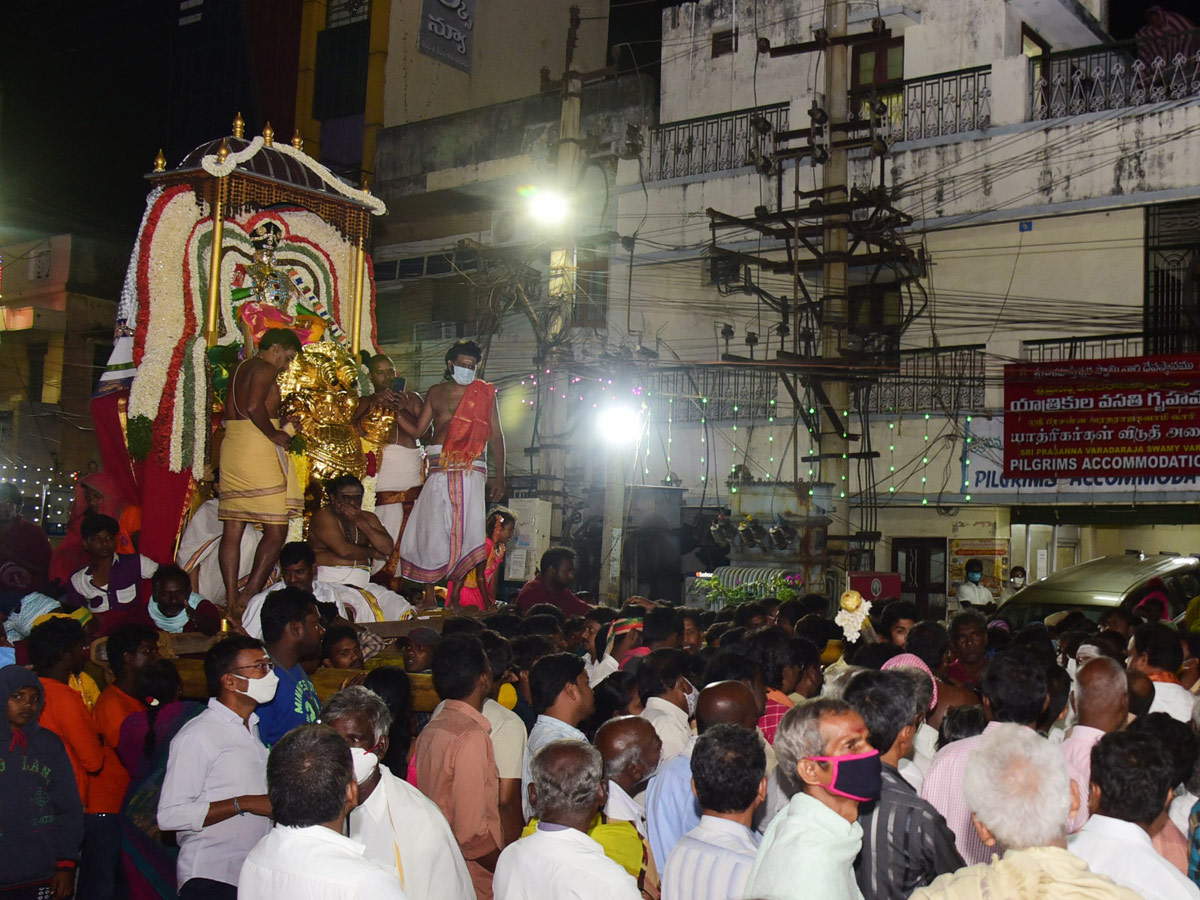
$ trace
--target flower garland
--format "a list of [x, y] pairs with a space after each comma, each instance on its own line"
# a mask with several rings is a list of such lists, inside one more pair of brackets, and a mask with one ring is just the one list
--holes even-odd
[[[272, 143], [272, 149], [295, 160], [318, 176], [326, 185], [347, 198], [368, 207], [374, 215], [385, 215], [387, 210], [384, 203], [369, 193], [352, 187], [346, 183], [326, 167], [303, 152], [285, 143]], [[263, 136], [257, 136], [252, 139], [247, 147], [240, 151], [229, 153], [223, 163], [218, 160], [217, 154], [210, 154], [202, 157], [200, 165], [206, 172], [215, 177], [222, 177], [231, 174], [237, 166], [255, 156], [266, 145]]]
[[847, 590], [841, 596], [839, 602], [840, 609], [834, 619], [835, 623], [843, 629], [845, 640], [849, 643], [854, 643], [859, 639], [872, 605], [870, 601], [864, 599], [859, 591]]

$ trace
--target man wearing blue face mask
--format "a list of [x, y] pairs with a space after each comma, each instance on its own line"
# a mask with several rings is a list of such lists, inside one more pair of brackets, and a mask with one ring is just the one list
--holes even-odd
[[[400, 540], [400, 571], [404, 578], [426, 585], [426, 606], [433, 606], [433, 585], [447, 578], [453, 585], [446, 606], [457, 610], [463, 580], [474, 568], [478, 585], [486, 582], [487, 549], [485, 545], [486, 500], [498, 501], [505, 495], [505, 448], [494, 385], [477, 379], [475, 371], [482, 358], [481, 348], [473, 341], [459, 341], [446, 352], [446, 371], [442, 382], [429, 388], [418, 422], [399, 417], [395, 424], [417, 439], [433, 426], [432, 444], [427, 445], [428, 476], [412, 511], [410, 523]], [[488, 480], [486, 449], [490, 448], [496, 475]]]
[[984, 611], [993, 604], [995, 599], [990, 588], [983, 584], [983, 564], [981, 560], [974, 558], [966, 562], [965, 571], [966, 580], [958, 586], [956, 596], [961, 608], [966, 609], [974, 608]]
[[872, 801], [880, 795], [882, 774], [879, 752], [871, 747], [863, 718], [844, 701], [824, 698], [806, 701], [789, 710], [778, 727], [774, 747], [781, 777], [795, 794], [768, 826], [749, 876], [745, 896], [770, 900], [805, 900], [819, 896], [823, 900], [863, 900], [852, 866], [862, 846], [862, 829], [858, 822], [859, 803]]

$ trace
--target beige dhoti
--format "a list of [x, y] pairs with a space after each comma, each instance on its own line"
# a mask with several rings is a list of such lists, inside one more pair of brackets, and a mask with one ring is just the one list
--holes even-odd
[[[218, 516], [219, 520], [284, 525], [302, 510], [303, 504], [295, 471], [286, 451], [266, 437], [251, 420], [233, 420], [225, 422], [225, 435], [220, 454], [220, 493]], [[279, 428], [278, 419], [271, 419], [272, 426]]]

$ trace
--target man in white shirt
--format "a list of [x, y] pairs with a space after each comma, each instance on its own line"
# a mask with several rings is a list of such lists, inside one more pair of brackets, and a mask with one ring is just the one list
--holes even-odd
[[[611, 821], [626, 821], [633, 824], [645, 843], [648, 837], [645, 807], [634, 798], [658, 769], [661, 752], [662, 742], [648, 721], [638, 716], [624, 716], [608, 720], [596, 731], [595, 744], [602, 756], [608, 797], [604, 808], [605, 816]], [[655, 860], [659, 867], [664, 861]]]
[[692, 735], [690, 719], [694, 712], [699, 693], [684, 676], [689, 658], [686, 651], [673, 648], [660, 648], [643, 657], [638, 670], [638, 688], [645, 707], [641, 716], [650, 722], [662, 740], [662, 761], [666, 762], [683, 752]]
[[240, 900], [394, 900], [406, 900], [395, 874], [365, 857], [365, 846], [343, 835], [346, 816], [359, 802], [353, 757], [343, 738], [329, 726], [312, 724], [295, 727], [272, 748], [267, 767], [268, 790], [276, 825], [251, 850], [243, 863], [238, 890]]
[[587, 834], [588, 827], [605, 800], [601, 754], [589, 744], [569, 739], [549, 743], [532, 758], [530, 798], [539, 815], [539, 823], [535, 832], [507, 847], [500, 855], [493, 880], [495, 900], [562, 900], [640, 900], [641, 894], [634, 878], [616, 863], [606, 857], [603, 848]]
[[331, 697], [322, 708], [321, 721], [336, 730], [351, 748], [358, 787], [358, 806], [348, 813], [349, 837], [365, 846], [365, 856], [395, 874], [408, 900], [475, 900], [475, 891], [458, 843], [440, 809], [417, 789], [395, 775], [379, 761], [387, 752], [391, 714], [382, 699], [363, 686], [349, 686]]
[[753, 729], [732, 725], [719, 725], [705, 731], [697, 741], [691, 757], [694, 790], [702, 809], [700, 823], [679, 840], [663, 867], [661, 900], [742, 900], [759, 846], [759, 837], [752, 827], [755, 811], [764, 802], [766, 794], [766, 759], [762, 741]]
[[523, 813], [526, 821], [533, 817], [534, 811], [529, 798], [532, 758], [544, 747], [553, 741], [570, 740], [588, 743], [586, 735], [577, 727], [595, 711], [594, 697], [582, 659], [574, 654], [563, 652], [550, 655], [537, 660], [530, 671], [530, 688], [532, 703], [538, 717], [526, 743], [522, 767], [521, 794]]
[[995, 598], [990, 588], [983, 584], [983, 565], [980, 559], [970, 559], [965, 566], [965, 581], [957, 586], [956, 599], [961, 609], [975, 608], [984, 611], [995, 603]]
[[859, 804], [879, 797], [882, 773], [880, 755], [869, 746], [867, 729], [860, 715], [843, 701], [824, 698], [809, 700], [788, 711], [777, 730], [775, 745], [781, 775], [794, 792], [785, 808], [778, 813], [767, 828], [747, 883], [746, 896], [767, 900], [805, 900], [814, 896], [827, 900], [863, 900], [852, 866], [861, 849], [863, 831], [857, 821]]
[[1089, 868], [1136, 892], [1146, 900], [1200, 900], [1200, 889], [1154, 849], [1148, 829], [1161, 815], [1171, 799], [1172, 764], [1167, 750], [1146, 735], [1118, 732], [1104, 736], [1093, 748], [1091, 774], [1091, 817], [1081, 830], [1068, 839], [1068, 849], [1087, 862]]
[[482, 713], [491, 725], [490, 737], [495, 755], [499, 781], [499, 799], [502, 828], [506, 844], [518, 839], [524, 824], [521, 796], [521, 775], [528, 732], [520, 716], [497, 701], [498, 692], [510, 676], [513, 664], [513, 654], [511, 644], [495, 631], [485, 630], [478, 635], [493, 672], [493, 696], [485, 700]]
[[1154, 683], [1154, 698], [1149, 711], [1166, 713], [1176, 719], [1191, 725], [1196, 698], [1180, 684], [1175, 674], [1182, 665], [1184, 657], [1179, 633], [1164, 624], [1152, 623], [1136, 628], [1130, 643], [1129, 668], [1147, 675]]
[[215, 644], [205, 655], [204, 665], [210, 698], [206, 709], [183, 726], [172, 741], [157, 811], [158, 828], [175, 832], [178, 845], [177, 878], [180, 900], [235, 900], [240, 871], [248, 850], [270, 830], [272, 810], [267, 794], [266, 772], [267, 752], [258, 735], [257, 705], [273, 698], [278, 679], [260, 641], [235, 634]]
[[314, 551], [304, 542], [289, 542], [282, 548], [279, 559], [281, 580], [251, 598], [242, 614], [242, 626], [251, 637], [262, 639], [261, 612], [266, 599], [273, 591], [289, 587], [296, 587], [314, 596], [318, 602], [336, 605], [340, 617], [356, 623], [382, 621], [369, 604], [367, 595], [346, 586], [324, 582], [315, 579], [316, 568]]

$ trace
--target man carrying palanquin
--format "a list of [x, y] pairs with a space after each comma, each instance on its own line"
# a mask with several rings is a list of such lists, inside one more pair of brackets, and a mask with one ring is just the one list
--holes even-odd
[[[297, 479], [286, 449], [292, 437], [279, 427], [280, 394], [276, 379], [302, 349], [297, 335], [288, 329], [270, 329], [262, 336], [257, 354], [240, 362], [230, 374], [225, 405], [225, 436], [221, 448], [221, 491], [217, 516], [223, 524], [219, 558], [228, 611], [236, 618], [248, 599], [262, 590], [286, 537], [288, 518], [299, 513], [303, 505]], [[241, 540], [246, 523], [261, 524], [264, 536], [256, 548], [253, 567], [242, 591], [238, 589]]]
[[[402, 577], [427, 585], [427, 599], [435, 583], [447, 577], [454, 582], [453, 592], [447, 599], [448, 608], [458, 608], [461, 585], [466, 574], [475, 568], [476, 584], [485, 584], [487, 553], [485, 542], [486, 498], [497, 502], [504, 494], [505, 451], [495, 386], [476, 379], [475, 372], [483, 353], [474, 341], [459, 341], [447, 351], [445, 380], [429, 388], [419, 420], [414, 425], [399, 417], [396, 423], [415, 439], [433, 423], [433, 443], [428, 446], [429, 472], [424, 488], [413, 509], [411, 526], [404, 530], [400, 551]], [[496, 475], [488, 481], [485, 450], [490, 444]]]

